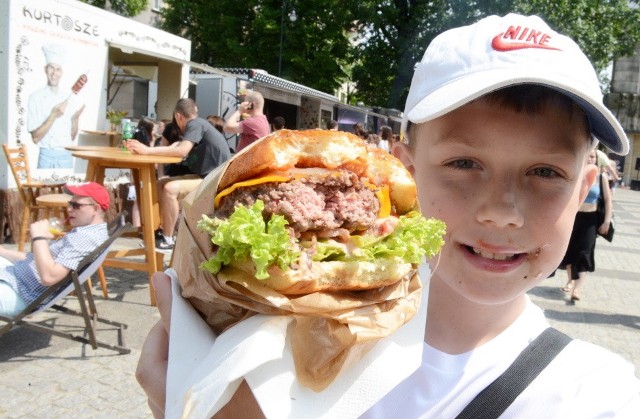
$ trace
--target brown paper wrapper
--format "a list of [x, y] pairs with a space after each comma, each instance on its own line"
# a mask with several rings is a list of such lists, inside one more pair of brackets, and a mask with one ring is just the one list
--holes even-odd
[[[197, 188], [183, 200], [183, 216], [180, 222], [173, 260], [173, 267], [177, 273], [184, 297], [188, 300], [218, 335], [238, 322], [257, 313], [272, 315], [289, 315], [295, 318], [288, 329], [296, 371], [296, 378], [304, 385], [316, 391], [321, 391], [331, 383], [342, 369], [348, 368], [350, 363], [360, 359], [377, 340], [391, 334], [413, 317], [419, 306], [422, 287], [416, 271], [408, 277], [392, 285], [371, 290], [355, 292], [317, 292], [305, 295], [288, 296], [275, 291], [243, 272], [228, 268], [215, 275], [201, 269], [201, 264], [213, 256], [213, 248], [209, 235], [197, 229], [197, 224], [203, 214], [211, 215], [218, 184], [227, 167], [228, 163], [209, 174]], [[251, 146], [241, 151], [249, 153]]]

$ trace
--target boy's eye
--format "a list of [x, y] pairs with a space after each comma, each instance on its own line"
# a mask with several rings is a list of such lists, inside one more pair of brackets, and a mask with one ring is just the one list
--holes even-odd
[[535, 176], [537, 176], [547, 178], [557, 177], [558, 173], [554, 170], [548, 167], [539, 167], [534, 169], [530, 172]]
[[477, 166], [475, 162], [473, 160], [467, 159], [458, 159], [447, 163], [447, 165], [455, 169], [471, 169]]

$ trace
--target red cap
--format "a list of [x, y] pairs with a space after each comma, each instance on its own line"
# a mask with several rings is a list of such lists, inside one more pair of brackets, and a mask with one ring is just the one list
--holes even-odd
[[66, 184], [63, 188], [64, 192], [69, 194], [92, 198], [104, 211], [108, 210], [110, 203], [110, 197], [107, 189], [103, 186], [95, 182], [89, 182], [85, 183], [73, 185]]

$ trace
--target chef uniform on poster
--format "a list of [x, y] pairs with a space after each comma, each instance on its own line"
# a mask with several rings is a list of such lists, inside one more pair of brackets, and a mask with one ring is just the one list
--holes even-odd
[[62, 46], [54, 44], [42, 46], [46, 61], [45, 72], [47, 79], [47, 85], [31, 94], [28, 103], [27, 129], [31, 134], [32, 140], [39, 148], [38, 169], [67, 168], [73, 168], [72, 155], [65, 147], [73, 144], [78, 132], [78, 120], [85, 107], [78, 102], [76, 95], [86, 80], [86, 75], [78, 89], [75, 84], [72, 89], [62, 88], [61, 83], [65, 61], [66, 51]]

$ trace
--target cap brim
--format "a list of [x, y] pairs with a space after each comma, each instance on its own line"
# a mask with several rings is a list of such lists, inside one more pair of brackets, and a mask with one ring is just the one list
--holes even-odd
[[64, 185], [63, 188], [63, 192], [70, 195], [75, 195], [77, 190], [77, 188], [72, 186], [66, 185]]
[[403, 130], [406, 129], [407, 120], [413, 123], [422, 123], [436, 118], [454, 110], [465, 104], [486, 94], [505, 87], [523, 84], [534, 84], [546, 86], [567, 95], [578, 103], [586, 113], [591, 127], [592, 134], [601, 142], [617, 154], [627, 154], [629, 150], [629, 144], [625, 132], [615, 117], [603, 104], [596, 101], [588, 95], [571, 87], [571, 83], [550, 82], [548, 78], [538, 77], [525, 74], [515, 76], [512, 69], [477, 73], [464, 78], [457, 79], [443, 86], [420, 101], [407, 113], [403, 122]]

